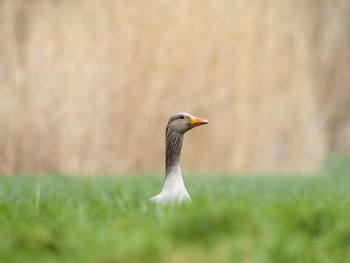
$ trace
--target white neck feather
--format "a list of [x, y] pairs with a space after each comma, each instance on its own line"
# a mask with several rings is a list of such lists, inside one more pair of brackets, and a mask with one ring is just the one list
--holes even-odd
[[186, 189], [182, 176], [180, 165], [179, 161], [170, 169], [166, 176], [164, 184], [161, 193], [156, 196], [153, 197], [149, 200], [159, 203], [180, 202], [187, 201], [191, 201], [191, 199]]
[[180, 165], [179, 163], [176, 163], [170, 170], [166, 176], [164, 184], [161, 193], [168, 195], [174, 196], [183, 195], [183, 194], [188, 195], [187, 191], [185, 187], [183, 179], [181, 170]]

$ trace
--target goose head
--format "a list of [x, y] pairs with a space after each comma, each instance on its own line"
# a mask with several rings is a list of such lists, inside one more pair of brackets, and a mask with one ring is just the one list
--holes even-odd
[[194, 116], [188, 113], [177, 113], [172, 116], [169, 119], [167, 127], [180, 134], [183, 134], [193, 128], [199, 126], [206, 124], [208, 124], [208, 120], [202, 119]]

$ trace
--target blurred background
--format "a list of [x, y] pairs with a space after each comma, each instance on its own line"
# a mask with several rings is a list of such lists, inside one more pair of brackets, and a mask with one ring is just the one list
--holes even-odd
[[293, 0], [288, 1], [268, 0], [160, 0], [156, 1], [142, 0], [125, 1], [119, 0], [1, 0], [0, 5], [0, 169], [1, 173], [62, 171], [76, 173], [110, 173], [162, 171], [164, 164], [164, 131], [168, 117], [177, 111], [185, 111], [209, 120], [210, 124], [192, 131], [186, 135], [182, 160], [186, 171], [243, 173], [281, 171], [290, 172], [310, 172], [318, 170], [323, 160], [330, 155], [350, 154], [350, 0]]

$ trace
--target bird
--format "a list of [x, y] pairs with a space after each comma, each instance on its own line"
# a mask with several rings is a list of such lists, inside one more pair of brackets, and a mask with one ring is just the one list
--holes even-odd
[[167, 203], [179, 203], [192, 200], [186, 189], [183, 179], [180, 164], [180, 159], [182, 146], [185, 133], [195, 127], [201, 126], [209, 123], [208, 120], [202, 119], [185, 112], [180, 112], [171, 116], [168, 121], [165, 133], [165, 168], [166, 172], [165, 179], [161, 192], [159, 194], [152, 197], [148, 200], [154, 203], [158, 203], [162, 204]]

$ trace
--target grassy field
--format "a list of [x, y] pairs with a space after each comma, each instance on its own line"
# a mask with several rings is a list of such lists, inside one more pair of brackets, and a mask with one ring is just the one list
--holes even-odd
[[143, 201], [160, 190], [162, 176], [126, 177], [72, 177], [55, 175], [43, 177], [35, 176], [0, 177], [0, 262], [294, 262], [350, 262], [350, 181], [346, 175], [350, 168], [334, 170], [323, 176], [305, 177], [285, 177], [269, 176], [235, 177], [185, 176], [193, 201], [191, 205], [157, 207]]

